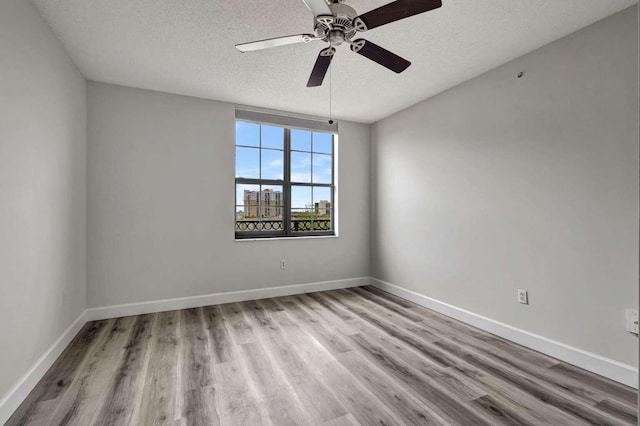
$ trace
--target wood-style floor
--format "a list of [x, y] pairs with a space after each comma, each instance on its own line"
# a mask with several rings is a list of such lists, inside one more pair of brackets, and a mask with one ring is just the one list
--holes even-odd
[[376, 289], [364, 287], [106, 320], [88, 323], [11, 418], [7, 424], [143, 425], [172, 424], [203, 425], [352, 425], [447, 424], [470, 425], [520, 424], [524, 425], [635, 424], [637, 420], [637, 391], [522, 347]]

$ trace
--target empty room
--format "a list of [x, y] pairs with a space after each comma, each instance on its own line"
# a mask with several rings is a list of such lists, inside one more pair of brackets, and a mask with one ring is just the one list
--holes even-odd
[[639, 16], [637, 0], [242, 0], [1, 0], [0, 5], [0, 425], [638, 425], [639, 202], [640, 198]]

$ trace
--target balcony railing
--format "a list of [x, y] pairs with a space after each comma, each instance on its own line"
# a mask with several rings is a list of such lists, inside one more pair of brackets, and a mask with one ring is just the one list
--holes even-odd
[[[256, 219], [254, 220], [236, 220], [236, 231], [242, 232], [259, 231], [283, 231], [283, 220], [270, 220], [266, 219], [260, 220]], [[291, 230], [294, 232], [331, 231], [331, 219], [291, 219]]]

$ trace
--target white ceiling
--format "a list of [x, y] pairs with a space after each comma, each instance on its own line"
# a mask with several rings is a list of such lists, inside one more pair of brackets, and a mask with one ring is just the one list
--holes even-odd
[[[286, 35], [312, 32], [312, 16], [300, 0], [33, 0], [84, 75], [91, 80], [299, 113], [326, 116], [329, 110], [329, 74], [321, 88], [306, 88], [306, 83], [319, 50], [325, 45], [321, 42], [283, 47], [241, 54], [233, 46], [238, 43]], [[332, 64], [333, 117], [368, 123], [376, 121], [634, 4], [638, 0], [444, 0], [442, 8], [359, 34], [414, 63], [403, 74], [396, 74], [350, 51], [347, 45], [340, 46]], [[361, 13], [384, 4], [389, 0], [348, 0], [348, 4]]]

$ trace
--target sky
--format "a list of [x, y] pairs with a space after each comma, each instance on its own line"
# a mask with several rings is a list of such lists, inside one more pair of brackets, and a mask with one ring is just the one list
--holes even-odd
[[[291, 129], [291, 150], [292, 209], [302, 209], [321, 200], [331, 201], [331, 193], [329, 188], [315, 188], [299, 186], [295, 187], [295, 182], [306, 183], [331, 183], [332, 159], [332, 135], [328, 133], [314, 132], [303, 130]], [[271, 179], [283, 179], [284, 152], [284, 129], [279, 127], [236, 121], [236, 177]], [[259, 185], [236, 185], [236, 204], [242, 207], [244, 190], [260, 191]], [[268, 188], [277, 191], [282, 191], [282, 186], [263, 186], [263, 190]]]

